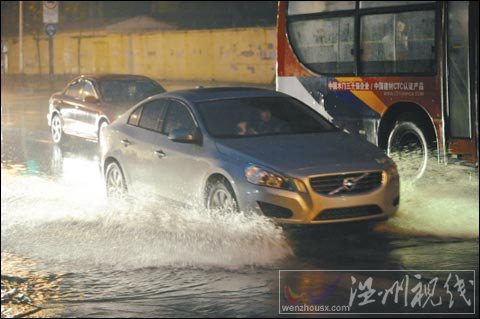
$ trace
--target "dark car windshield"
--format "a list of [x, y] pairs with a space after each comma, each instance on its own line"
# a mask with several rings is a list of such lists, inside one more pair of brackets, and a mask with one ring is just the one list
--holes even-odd
[[157, 83], [153, 81], [145, 79], [140, 80], [136, 79], [134, 80], [104, 80], [100, 81], [100, 90], [105, 102], [122, 103], [136, 103], [150, 96], [164, 92], [165, 92], [165, 89]]
[[218, 100], [198, 103], [198, 109], [209, 133], [215, 137], [222, 138], [290, 134], [318, 133], [336, 130], [336, 128], [320, 115], [302, 103], [292, 98], [284, 97], [257, 97], [253, 98], [243, 98]]

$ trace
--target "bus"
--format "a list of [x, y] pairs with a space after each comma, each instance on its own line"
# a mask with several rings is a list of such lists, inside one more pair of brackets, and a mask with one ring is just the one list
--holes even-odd
[[409, 164], [411, 177], [417, 179], [424, 174], [429, 157], [446, 163], [448, 158], [457, 158], [478, 166], [478, 2], [456, 1], [280, 1], [278, 5], [276, 89], [293, 96], [307, 104], [325, 116], [336, 125], [385, 149], [388, 155]]

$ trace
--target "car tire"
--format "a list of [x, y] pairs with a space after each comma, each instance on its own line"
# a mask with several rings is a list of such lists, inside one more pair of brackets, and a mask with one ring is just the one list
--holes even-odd
[[61, 118], [58, 114], [54, 114], [52, 118], [51, 123], [51, 131], [52, 139], [55, 144], [61, 144], [65, 139], [65, 135], [63, 131], [63, 123]]
[[397, 122], [389, 134], [387, 145], [387, 155], [395, 160], [399, 168], [400, 176], [407, 180], [414, 181], [420, 179], [424, 174], [426, 169], [430, 151], [426, 130], [420, 125], [413, 121], [406, 120]]
[[111, 162], [107, 167], [105, 175], [105, 180], [106, 192], [108, 199], [125, 199], [128, 191], [125, 178], [122, 170], [119, 165], [115, 162]]
[[208, 185], [206, 192], [206, 205], [207, 209], [212, 210], [219, 210], [233, 212], [238, 212], [239, 208], [237, 200], [233, 190], [230, 184], [225, 180], [216, 180]]

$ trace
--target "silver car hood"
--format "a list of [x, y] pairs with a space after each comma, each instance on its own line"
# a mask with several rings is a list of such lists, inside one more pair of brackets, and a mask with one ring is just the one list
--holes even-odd
[[368, 170], [379, 170], [387, 168], [385, 164], [381, 164], [375, 161], [387, 157], [382, 150], [364, 140], [339, 131], [322, 133], [273, 136], [239, 138], [229, 139], [220, 139], [216, 140], [218, 150], [227, 156], [240, 160], [266, 166], [291, 176], [309, 176], [318, 174]]

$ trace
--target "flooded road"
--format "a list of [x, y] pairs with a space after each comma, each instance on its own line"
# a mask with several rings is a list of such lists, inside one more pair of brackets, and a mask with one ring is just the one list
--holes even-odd
[[446, 166], [433, 163], [422, 180], [414, 184], [402, 183], [400, 210], [394, 218], [376, 225], [362, 224], [317, 227], [310, 229], [283, 229], [264, 217], [241, 214], [235, 215], [206, 211], [200, 208], [185, 207], [158, 199], [146, 198], [127, 204], [107, 202], [99, 165], [98, 148], [96, 143], [74, 138], [61, 147], [52, 144], [46, 117], [48, 96], [2, 97], [2, 152], [1, 211], [2, 291], [4, 274], [30, 278], [44, 282], [50, 292], [39, 300], [45, 309], [38, 313], [43, 316], [113, 317], [272, 316], [279, 315], [279, 270], [475, 270], [478, 279], [479, 233], [478, 170], [457, 164]]

